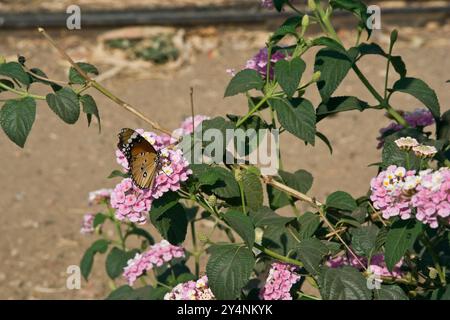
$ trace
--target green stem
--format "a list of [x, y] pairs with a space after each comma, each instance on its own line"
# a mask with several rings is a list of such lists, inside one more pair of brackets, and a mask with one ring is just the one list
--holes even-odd
[[238, 183], [240, 191], [241, 201], [244, 214], [247, 214], [245, 201], [245, 197], [243, 185], [242, 181], [239, 181]]
[[1, 82], [0, 83], [0, 87], [6, 90], [21, 96], [24, 97], [28, 97], [40, 100], [46, 100], [46, 97], [44, 96], [37, 95], [31, 94], [25, 91], [19, 90], [17, 90], [8, 86]]
[[198, 279], [199, 276], [199, 255], [197, 243], [197, 238], [195, 228], [195, 223], [196, 222], [192, 221], [190, 223], [191, 230], [191, 234], [194, 252], [195, 266], [195, 274]]
[[116, 230], [118, 235], [119, 235], [120, 241], [121, 246], [123, 250], [126, 250], [125, 241], [120, 225], [120, 222], [116, 221], [114, 221]]
[[370, 83], [366, 77], [363, 74], [356, 64], [353, 64], [352, 68], [358, 77], [365, 86], [374, 97], [386, 110], [394, 119], [398, 123], [404, 127], [409, 127], [409, 126], [405, 119], [393, 108], [389, 104], [375, 89]]
[[385, 76], [384, 93], [384, 100], [388, 99], [387, 98], [388, 90], [387, 92], [389, 76], [391, 60], [392, 50], [392, 45], [391, 43], [389, 50], [388, 56], [387, 59], [386, 72]]
[[295, 265], [301, 267], [303, 267], [303, 264], [299, 261], [289, 258], [279, 254], [256, 243], [253, 246], [264, 253], [269, 256], [278, 260]]
[[248, 113], [237, 122], [236, 127], [237, 129], [243, 123], [263, 105], [270, 97], [271, 96], [267, 95], [263, 97]]

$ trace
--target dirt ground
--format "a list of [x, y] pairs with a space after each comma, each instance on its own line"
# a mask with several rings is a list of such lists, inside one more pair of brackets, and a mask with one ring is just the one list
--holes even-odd
[[[79, 263], [82, 253], [93, 240], [93, 236], [82, 236], [79, 232], [81, 219], [84, 213], [97, 210], [87, 206], [87, 192], [105, 187], [113, 187], [117, 181], [105, 178], [114, 169], [118, 169], [114, 155], [117, 132], [123, 127], [146, 127], [143, 123], [102, 96], [95, 94], [101, 111], [103, 132], [99, 134], [95, 126], [88, 129], [84, 119], [73, 126], [63, 124], [45, 104], [38, 105], [37, 118], [24, 150], [20, 149], [0, 133], [0, 185], [0, 289], [0, 299], [80, 299], [103, 298], [109, 291], [102, 258], [96, 260], [92, 278], [88, 283], [83, 281], [81, 290], [69, 290], [65, 288], [67, 267]], [[230, 113], [241, 114], [246, 110], [246, 102], [240, 97], [223, 99], [224, 89], [230, 78], [224, 70], [231, 67], [240, 68], [263, 43], [268, 31], [264, 28], [254, 30], [253, 42], [248, 42], [244, 36], [253, 33], [247, 28], [217, 29], [218, 46], [207, 52], [196, 53], [189, 64], [175, 72], [169, 72], [161, 79], [124, 77], [119, 74], [102, 82], [113, 92], [168, 128], [176, 128], [182, 119], [189, 115], [189, 86], [195, 87], [196, 113], [214, 116]], [[329, 137], [334, 147], [334, 155], [330, 154], [324, 144], [319, 141], [316, 147], [306, 146], [300, 141], [287, 135], [280, 141], [286, 170], [307, 169], [315, 178], [311, 194], [320, 199], [338, 189], [362, 196], [367, 190], [370, 179], [375, 173], [375, 168], [367, 166], [379, 160], [380, 153], [375, 147], [379, 128], [389, 123], [382, 112], [366, 111], [345, 113], [320, 123], [317, 128]], [[450, 47], [450, 26], [429, 23], [426, 28], [400, 28], [400, 37], [394, 53], [402, 55], [407, 65], [409, 75], [422, 78], [437, 92], [443, 111], [449, 110], [450, 90], [445, 81], [450, 79], [450, 60], [448, 54]], [[13, 32], [0, 31], [0, 55], [11, 56], [20, 53], [28, 58], [28, 65], [42, 67], [52, 78], [63, 79], [67, 69], [55, 51], [33, 31]], [[65, 31], [52, 31], [57, 39], [80, 60], [89, 56], [89, 48], [94, 47], [99, 31], [79, 31], [75, 34]], [[378, 89], [382, 89], [385, 64], [382, 59], [370, 57], [360, 62], [360, 67]], [[373, 103], [372, 99], [352, 73], [336, 94], [352, 94]], [[396, 95], [393, 100], [396, 107], [411, 110], [421, 106], [419, 102], [405, 95]], [[383, 31], [374, 35], [374, 40], [386, 47], [388, 38], [388, 30], [393, 26], [384, 26]], [[316, 90], [311, 90], [305, 95], [317, 105], [319, 100]], [[305, 57], [309, 69], [308, 75], [312, 74], [313, 53], [308, 53]], [[343, 30], [339, 33], [348, 41], [353, 41], [348, 31]], [[108, 71], [109, 66], [100, 66], [101, 71]]]

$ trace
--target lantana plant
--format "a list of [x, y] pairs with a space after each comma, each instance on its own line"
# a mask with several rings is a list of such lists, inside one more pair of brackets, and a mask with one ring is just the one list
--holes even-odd
[[[294, 12], [269, 38], [265, 46], [238, 71], [230, 69], [232, 78], [225, 91], [225, 97], [243, 94], [249, 105], [242, 107], [243, 114], [212, 118], [205, 116], [188, 117], [176, 130], [165, 129], [113, 94], [89, 76], [99, 72], [89, 63], [74, 63], [44, 30], [40, 30], [72, 65], [67, 83], [49, 79], [41, 70], [27, 67], [25, 59], [0, 64], [0, 90], [19, 96], [6, 102], [0, 112], [0, 124], [10, 139], [22, 148], [34, 120], [37, 100], [44, 100], [61, 119], [70, 124], [78, 120], [81, 104], [90, 124], [92, 114], [100, 120], [95, 100], [84, 91], [94, 88], [148, 123], [154, 132], [137, 129], [162, 155], [165, 161], [157, 173], [151, 188], [143, 190], [134, 184], [128, 171], [129, 163], [121, 150], [114, 150], [119, 167], [109, 177], [121, 179], [113, 189], [103, 189], [89, 194], [91, 206], [105, 206], [99, 213], [85, 215], [80, 232], [100, 237], [85, 252], [80, 264], [83, 277], [89, 279], [96, 254], [106, 254], [106, 271], [113, 283], [108, 299], [156, 299], [179, 300], [242, 299], [284, 300], [303, 299], [450, 299], [448, 281], [450, 262], [450, 111], [441, 115], [439, 102], [435, 93], [424, 81], [409, 75], [401, 57], [393, 54], [398, 31], [391, 32], [389, 47], [385, 49], [369, 40], [372, 30], [366, 25], [369, 15], [364, 2], [353, 0], [309, 1], [310, 14], [299, 11], [292, 0], [266, 0], [261, 3], [266, 9]], [[312, 149], [318, 138], [332, 148], [329, 139], [315, 128], [318, 121], [333, 121], [331, 115], [343, 112], [370, 110], [386, 113], [392, 123], [380, 131], [378, 148], [383, 148], [377, 175], [367, 182], [367, 192], [356, 197], [342, 191], [333, 192], [323, 202], [308, 193], [313, 183], [313, 176], [302, 168], [292, 173], [279, 168], [274, 175], [267, 175], [256, 165], [247, 161], [193, 163], [180, 142], [211, 129], [223, 132], [227, 129], [269, 129], [295, 136]], [[358, 21], [354, 46], [346, 48], [332, 25], [333, 13], [338, 10], [350, 11]], [[377, 102], [374, 106], [354, 96], [337, 96], [333, 93], [352, 71]], [[358, 66], [367, 62], [373, 54], [386, 60], [385, 87], [378, 92]], [[408, 93], [424, 106], [412, 112], [405, 112], [391, 103], [391, 96]], [[313, 77], [305, 78], [306, 64], [302, 58], [305, 53], [316, 47]], [[47, 84], [51, 92], [45, 97], [32, 94], [29, 89], [35, 81]], [[306, 91], [318, 90], [322, 101], [316, 106], [304, 97]], [[308, 35], [310, 25], [318, 25], [323, 33], [315, 38]], [[108, 223], [116, 229], [116, 238], [108, 237], [104, 231]], [[198, 230], [199, 221], [209, 221], [210, 231]], [[222, 233], [229, 241], [216, 243], [217, 233]], [[156, 243], [150, 230], [156, 230], [162, 240]], [[299, 210], [298, 201], [305, 202], [310, 209]], [[396, 81], [390, 82], [390, 71], [396, 72]], [[282, 144], [278, 154], [280, 163], [283, 152]], [[209, 144], [200, 143], [203, 151]], [[291, 214], [280, 215], [280, 209]]]

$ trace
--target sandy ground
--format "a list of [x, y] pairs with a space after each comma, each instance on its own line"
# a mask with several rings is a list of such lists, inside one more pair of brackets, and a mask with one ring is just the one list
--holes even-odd
[[[39, 105], [35, 125], [23, 151], [0, 134], [0, 182], [1, 186], [0, 205], [0, 299], [12, 299], [104, 298], [109, 289], [103, 266], [103, 258], [96, 260], [92, 281], [82, 283], [81, 290], [70, 291], [65, 288], [67, 266], [79, 263], [82, 254], [94, 238], [79, 234], [80, 223], [83, 213], [98, 210], [87, 206], [87, 195], [89, 191], [105, 187], [113, 187], [116, 181], [105, 179], [111, 171], [118, 168], [114, 155], [117, 132], [123, 127], [146, 127], [143, 123], [102, 96], [95, 94], [101, 111], [103, 130], [99, 135], [96, 127], [87, 128], [85, 119], [72, 126], [64, 124], [43, 104]], [[237, 33], [246, 34], [243, 29], [217, 30], [222, 43], [212, 52], [196, 54], [194, 61], [184, 68], [166, 75], [166, 79], [135, 79], [118, 75], [103, 82], [105, 86], [168, 128], [175, 128], [185, 116], [189, 115], [189, 86], [195, 86], [196, 113], [215, 116], [227, 113], [243, 114], [247, 107], [242, 97], [222, 99], [224, 90], [229, 78], [224, 69], [231, 67], [239, 68], [257, 49], [231, 36]], [[284, 136], [281, 143], [285, 168], [289, 170], [306, 169], [314, 175], [315, 179], [311, 194], [321, 199], [335, 190], [343, 190], [359, 196], [367, 192], [369, 180], [375, 173], [375, 168], [366, 166], [379, 160], [380, 152], [375, 149], [378, 129], [388, 123], [382, 112], [346, 113], [320, 123], [318, 129], [330, 138], [334, 148], [334, 154], [330, 155], [324, 144], [319, 141], [316, 147], [307, 146], [288, 135]], [[407, 65], [409, 75], [422, 78], [437, 91], [443, 111], [449, 108], [450, 90], [445, 81], [450, 79], [450, 62], [448, 58], [450, 33], [448, 24], [442, 31], [437, 24], [430, 24], [426, 29], [401, 28], [399, 42], [394, 54], [402, 54]], [[29, 66], [41, 66], [52, 78], [63, 79], [67, 69], [62, 67], [58, 55], [32, 31], [16, 33], [0, 32], [0, 53], [9, 56], [20, 53], [28, 57]], [[66, 47], [80, 58], [95, 44], [96, 32], [79, 32], [74, 36], [66, 32], [52, 32]], [[382, 89], [385, 64], [380, 58], [368, 58], [360, 62], [360, 67], [378, 89]], [[374, 102], [352, 73], [338, 90], [337, 94], [350, 94]], [[421, 106], [419, 102], [405, 95], [397, 95], [393, 100], [396, 107], [412, 110]], [[388, 36], [383, 32], [374, 37], [385, 47]], [[317, 105], [319, 100], [315, 88], [306, 95]], [[312, 52], [305, 56], [311, 75], [313, 56]], [[344, 39], [350, 39], [347, 31], [340, 31]], [[264, 37], [255, 44], [263, 47]], [[261, 29], [260, 33], [265, 34], [267, 30]], [[106, 65], [101, 71], [109, 70]]]

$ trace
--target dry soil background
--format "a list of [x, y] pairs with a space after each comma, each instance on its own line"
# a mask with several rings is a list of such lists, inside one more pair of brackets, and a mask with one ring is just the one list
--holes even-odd
[[[109, 290], [101, 258], [94, 264], [94, 275], [88, 283], [83, 282], [81, 290], [70, 291], [65, 289], [66, 269], [69, 265], [78, 264], [82, 254], [93, 238], [79, 234], [80, 223], [83, 213], [96, 210], [87, 206], [87, 195], [89, 191], [104, 187], [112, 187], [116, 181], [105, 179], [111, 170], [118, 168], [114, 155], [117, 132], [123, 127], [146, 127], [143, 123], [105, 98], [96, 94], [102, 117], [103, 132], [99, 135], [96, 127], [87, 128], [85, 119], [72, 126], [64, 124], [43, 103], [38, 106], [37, 118], [24, 150], [20, 149], [0, 133], [0, 298], [45, 299], [68, 298], [103, 298]], [[135, 79], [118, 75], [105, 81], [105, 85], [118, 95], [167, 127], [174, 128], [189, 114], [189, 86], [195, 86], [196, 113], [216, 116], [228, 113], [243, 114], [247, 104], [240, 97], [223, 99], [223, 93], [230, 76], [224, 70], [230, 67], [240, 68], [257, 49], [237, 41], [233, 34], [245, 34], [251, 32], [240, 29], [219, 29], [216, 34], [221, 40], [219, 46], [210, 52], [196, 54], [195, 59], [190, 65], [161, 79]], [[382, 112], [367, 111], [345, 113], [320, 123], [318, 128], [331, 139], [335, 152], [332, 156], [320, 141], [314, 149], [287, 135], [281, 141], [285, 166], [287, 170], [306, 169], [316, 177], [311, 194], [322, 199], [332, 191], [341, 190], [357, 195], [366, 193], [370, 179], [375, 173], [375, 168], [366, 166], [379, 160], [380, 152], [375, 149], [378, 129], [388, 123]], [[450, 79], [450, 60], [447, 55], [450, 50], [450, 27], [431, 23], [425, 28], [400, 28], [400, 39], [394, 53], [403, 55], [410, 75], [422, 78], [437, 91], [443, 111], [449, 109], [450, 91], [446, 80]], [[20, 53], [28, 57], [29, 66], [40, 66], [53, 78], [62, 79], [67, 71], [54, 50], [33, 31], [13, 32], [1, 31], [0, 36], [0, 54], [10, 56]], [[82, 31], [75, 33], [53, 31], [53, 35], [79, 59], [95, 44], [97, 31]], [[374, 56], [361, 61], [361, 68], [379, 90], [383, 86], [384, 61]], [[337, 94], [351, 94], [374, 102], [352, 73], [338, 90]], [[399, 95], [394, 98], [395, 106], [410, 110], [421, 106], [417, 101], [404, 95]], [[388, 37], [387, 29], [373, 37], [386, 47]], [[306, 94], [317, 106], [318, 96], [314, 89]], [[311, 74], [313, 53], [305, 56]], [[347, 42], [353, 41], [348, 31], [340, 31]], [[265, 41], [261, 38], [257, 45], [262, 47]], [[264, 35], [267, 30], [255, 30]]]

